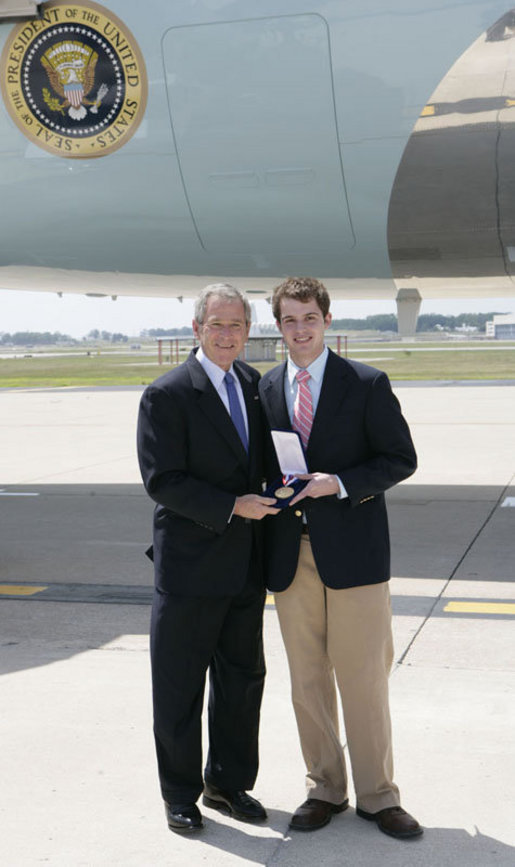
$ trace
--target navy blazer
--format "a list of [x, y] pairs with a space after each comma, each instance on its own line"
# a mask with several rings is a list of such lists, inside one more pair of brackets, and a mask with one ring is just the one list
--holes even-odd
[[233, 365], [242, 387], [247, 413], [249, 433], [249, 455], [245, 450], [229, 414], [193, 351], [184, 363], [155, 380], [144, 392], [140, 405], [137, 437], [139, 462], [145, 489], [157, 504], [154, 514], [153, 551], [156, 585], [160, 590], [191, 596], [237, 595], [245, 583], [254, 540], [263, 531], [252, 522], [231, 514], [236, 496], [252, 492], [261, 494], [263, 478], [263, 423], [258, 394], [259, 372], [238, 360]]
[[[408, 426], [385, 373], [367, 365], [341, 358], [329, 351], [319, 400], [306, 453], [308, 471], [338, 474], [349, 496], [341, 500], [334, 496], [304, 499], [298, 506], [287, 507], [276, 517], [266, 518], [266, 578], [269, 589], [278, 591], [286, 589], [294, 578], [300, 550], [302, 509], [306, 515], [314, 558], [322, 581], [329, 587], [337, 589], [383, 582], [390, 578], [390, 546], [384, 491], [412, 474], [416, 468], [416, 455]], [[264, 375], [258, 386], [270, 429], [291, 430], [284, 394], [285, 362]], [[270, 457], [267, 472], [270, 481], [277, 477], [279, 470], [274, 457]]]

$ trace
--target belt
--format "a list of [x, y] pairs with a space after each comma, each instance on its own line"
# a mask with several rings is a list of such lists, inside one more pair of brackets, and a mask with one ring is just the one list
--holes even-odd
[[301, 530], [302, 534], [309, 536], [309, 531], [307, 523], [302, 522], [302, 528]]

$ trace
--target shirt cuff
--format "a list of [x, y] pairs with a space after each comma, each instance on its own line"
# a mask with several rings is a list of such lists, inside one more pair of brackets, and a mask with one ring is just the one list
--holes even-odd
[[343, 484], [339, 476], [335, 475], [335, 477], [337, 480], [339, 487], [339, 493], [337, 494], [337, 498], [339, 499], [343, 499], [348, 497], [348, 495], [344, 485]]
[[235, 496], [233, 506], [231, 511], [227, 519], [227, 524], [231, 523], [235, 513], [236, 504], [238, 497], [239, 496]]

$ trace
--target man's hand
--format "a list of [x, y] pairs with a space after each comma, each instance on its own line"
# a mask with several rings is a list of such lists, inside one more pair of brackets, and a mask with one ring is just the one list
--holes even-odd
[[338, 494], [340, 489], [336, 476], [326, 473], [316, 472], [308, 474], [297, 475], [297, 478], [303, 480], [309, 480], [308, 483], [299, 494], [298, 494], [290, 501], [289, 506], [294, 505], [306, 497], [316, 498]]
[[275, 498], [264, 497], [256, 494], [248, 494], [236, 497], [233, 514], [245, 518], [260, 520], [267, 515], [273, 515], [277, 514], [279, 510], [271, 507], [276, 503]]

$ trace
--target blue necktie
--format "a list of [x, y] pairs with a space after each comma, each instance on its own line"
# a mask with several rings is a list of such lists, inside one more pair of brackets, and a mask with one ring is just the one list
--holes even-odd
[[234, 376], [228, 371], [224, 378], [228, 396], [230, 412], [231, 417], [246, 451], [248, 451], [248, 441], [244, 419], [234, 380]]

